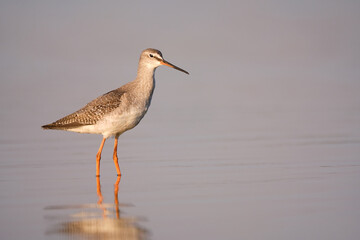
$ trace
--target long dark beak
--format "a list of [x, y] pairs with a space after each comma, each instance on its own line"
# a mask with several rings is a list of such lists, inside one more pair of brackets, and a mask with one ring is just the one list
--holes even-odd
[[189, 74], [188, 72], [170, 63], [164, 60], [162, 60], [159, 62], [163, 65], [174, 68], [174, 69], [178, 70], [187, 74]]

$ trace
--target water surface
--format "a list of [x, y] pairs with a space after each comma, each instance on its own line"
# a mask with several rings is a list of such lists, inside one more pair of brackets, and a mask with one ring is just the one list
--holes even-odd
[[[205, 3], [185, 3], [175, 10], [171, 4], [140, 5], [57, 3], [14, 4], [12, 0], [0, 3], [1, 54], [0, 59], [0, 132], [0, 239], [228, 239], [358, 239], [360, 216], [360, 74], [359, 29], [357, 25], [359, 4], [349, 1], [336, 2], [322, 1], [296, 3], [273, 1], [261, 4], [249, 2], [227, 4]], [[160, 48], [166, 59], [190, 72], [189, 76], [165, 67], [156, 70], [157, 83], [151, 107], [138, 127], [120, 136], [118, 154], [123, 176], [118, 180], [112, 159], [113, 138], [107, 141], [103, 150], [100, 179], [95, 177], [95, 156], [102, 137], [57, 131], [44, 131], [40, 127], [78, 109], [94, 98], [131, 80], [135, 76], [138, 57], [142, 49], [148, 47]], [[163, 21], [170, 18], [171, 24]], [[160, 9], [162, 14], [153, 13]]]

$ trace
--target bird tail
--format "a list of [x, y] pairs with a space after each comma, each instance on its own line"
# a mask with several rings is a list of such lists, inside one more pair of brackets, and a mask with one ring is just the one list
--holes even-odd
[[61, 126], [54, 124], [46, 124], [48, 125], [44, 125], [43, 124], [42, 129], [61, 129]]
[[58, 121], [55, 122], [50, 124], [44, 125], [41, 127], [44, 129], [62, 130], [68, 130], [84, 126], [88, 125], [90, 124], [86, 124], [75, 122], [63, 124], [62, 123], [58, 123]]

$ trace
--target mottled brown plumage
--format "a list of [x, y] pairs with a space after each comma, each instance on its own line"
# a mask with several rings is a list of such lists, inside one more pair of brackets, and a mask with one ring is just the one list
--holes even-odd
[[139, 123], [146, 113], [150, 105], [155, 85], [154, 73], [156, 68], [161, 65], [165, 65], [186, 73], [186, 71], [164, 60], [160, 51], [150, 48], [143, 51], [140, 57], [137, 75], [136, 79], [115, 90], [109, 92], [95, 99], [79, 110], [56, 121], [50, 124], [42, 126], [43, 129], [53, 129], [70, 131], [82, 133], [103, 134], [103, 139], [96, 157], [97, 163], [96, 172], [98, 177], [100, 170], [100, 162], [102, 149], [106, 139], [111, 136], [115, 136], [114, 152], [113, 157], [118, 175], [121, 175], [118, 163], [117, 150], [118, 137], [124, 132], [134, 127]]
[[119, 107], [121, 103], [121, 97], [125, 92], [123, 88], [124, 87], [111, 91], [95, 99], [82, 108], [77, 111], [62, 118], [50, 124], [42, 126], [45, 129], [55, 129], [64, 130], [68, 129], [75, 128], [85, 125], [93, 125], [107, 114], [111, 113], [115, 109]]

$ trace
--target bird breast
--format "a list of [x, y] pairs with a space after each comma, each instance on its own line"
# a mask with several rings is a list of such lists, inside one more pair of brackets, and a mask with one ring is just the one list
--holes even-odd
[[135, 127], [139, 123], [146, 113], [150, 105], [152, 96], [152, 92], [148, 95], [144, 94], [141, 98], [139, 94], [134, 95], [130, 94], [124, 94], [127, 95], [123, 97], [120, 106], [97, 123], [96, 126], [103, 135], [106, 138], [110, 136], [123, 134], [122, 133]]
[[107, 116], [96, 124], [101, 131], [105, 138], [114, 135], [121, 134], [126, 131], [135, 127], [141, 120], [144, 116], [149, 106], [133, 106], [128, 108], [123, 111], [120, 109], [116, 110]]

